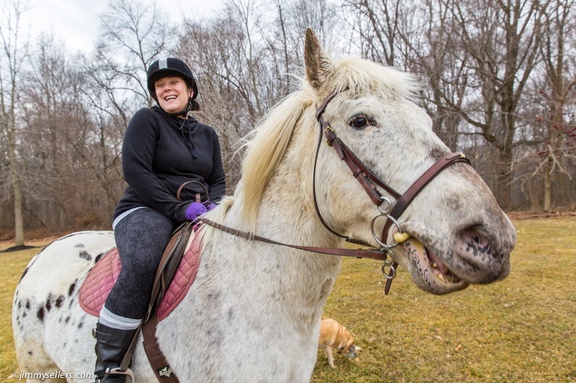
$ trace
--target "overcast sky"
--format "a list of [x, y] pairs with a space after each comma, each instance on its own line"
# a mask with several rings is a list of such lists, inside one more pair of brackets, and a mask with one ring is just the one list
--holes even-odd
[[[107, 0], [28, 0], [30, 10], [22, 15], [22, 25], [31, 25], [31, 37], [37, 36], [42, 31], [53, 34], [58, 41], [64, 41], [67, 48], [73, 51], [79, 50], [85, 52], [91, 51], [98, 36], [99, 24], [98, 16], [107, 9]], [[179, 22], [185, 17], [195, 19], [208, 16], [211, 11], [218, 10], [221, 0], [139, 0], [143, 3], [156, 3], [158, 7], [165, 7], [166, 13]], [[1, 5], [7, 0], [0, 0]]]

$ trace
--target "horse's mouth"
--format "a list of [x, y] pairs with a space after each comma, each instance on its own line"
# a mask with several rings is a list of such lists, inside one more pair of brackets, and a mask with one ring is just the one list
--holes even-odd
[[427, 257], [435, 276], [442, 281], [447, 281], [453, 283], [458, 283], [463, 281], [459, 278], [452, 272], [450, 270], [434, 252], [427, 248], [423, 248], [426, 252]]
[[460, 290], [465, 289], [469, 284], [456, 275], [440, 257], [432, 250], [423, 245], [419, 240], [412, 236], [408, 235], [405, 240], [399, 241], [399, 246], [405, 254], [410, 265], [409, 267], [414, 281], [420, 288], [426, 291], [437, 294], [445, 294]]

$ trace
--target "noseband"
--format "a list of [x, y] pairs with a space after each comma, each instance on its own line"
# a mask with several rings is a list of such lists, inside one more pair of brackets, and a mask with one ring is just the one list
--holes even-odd
[[[363, 188], [371, 200], [378, 208], [380, 212], [371, 222], [371, 229], [373, 238], [382, 248], [372, 250], [378, 254], [384, 254], [382, 271], [387, 280], [384, 294], [388, 294], [392, 280], [395, 276], [397, 264], [393, 250], [398, 244], [394, 238], [392, 244], [388, 246], [388, 235], [393, 223], [397, 228], [399, 233], [403, 232], [398, 220], [402, 214], [414, 199], [423, 189], [426, 185], [446, 168], [458, 162], [471, 163], [462, 153], [452, 153], [441, 158], [423, 174], [402, 194], [398, 192], [373, 173], [336, 134], [328, 122], [324, 119], [323, 115], [327, 106], [332, 99], [341, 92], [335, 91], [328, 96], [316, 110], [316, 118], [320, 125], [320, 138], [318, 142], [314, 167], [313, 191], [315, 208], [320, 221], [329, 231], [351, 243], [364, 244], [364, 242], [338, 233], [327, 225], [321, 214], [317, 203], [316, 190], [316, 168], [320, 144], [324, 135], [327, 145], [333, 148], [341, 160], [345, 162], [350, 169], [353, 175]], [[375, 223], [379, 217], [384, 217], [386, 221], [380, 236], [376, 234]], [[386, 191], [396, 201], [395, 205], [379, 191], [378, 187]]]
[[[363, 258], [370, 258], [383, 261], [382, 271], [387, 280], [384, 294], [388, 294], [392, 281], [396, 274], [397, 264], [393, 250], [398, 244], [394, 239], [393, 245], [388, 245], [388, 232], [394, 223], [399, 232], [403, 232], [398, 220], [401, 215], [423, 188], [435, 177], [446, 168], [458, 162], [471, 163], [462, 153], [450, 154], [440, 159], [421, 176], [402, 194], [398, 192], [381, 180], [343, 143], [323, 117], [324, 112], [328, 104], [339, 92], [335, 91], [324, 100], [316, 112], [316, 117], [320, 124], [320, 138], [318, 143], [314, 165], [313, 184], [313, 193], [314, 203], [317, 215], [324, 226], [331, 232], [349, 242], [366, 246], [369, 248], [350, 249], [346, 248], [330, 248], [296, 245], [283, 243], [223, 225], [203, 217], [199, 218], [199, 221], [225, 232], [245, 239], [258, 241], [316, 253]], [[322, 141], [323, 134], [327, 144], [335, 149], [340, 159], [346, 163], [371, 200], [377, 207], [380, 213], [372, 220], [371, 225], [372, 236], [381, 248], [375, 248], [371, 245], [363, 241], [339, 234], [328, 226], [321, 214], [317, 203], [316, 190], [316, 172], [319, 149]], [[376, 234], [375, 223], [379, 217], [384, 217], [386, 221], [380, 237]], [[395, 205], [379, 191], [378, 186], [386, 191], [396, 201]]]

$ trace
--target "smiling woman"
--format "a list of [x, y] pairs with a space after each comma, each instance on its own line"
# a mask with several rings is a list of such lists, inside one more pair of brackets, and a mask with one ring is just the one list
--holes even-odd
[[174, 230], [184, 222], [196, 220], [200, 215], [214, 208], [225, 193], [225, 176], [222, 163], [218, 136], [213, 128], [197, 121], [191, 114], [201, 108], [196, 101], [198, 86], [190, 68], [181, 59], [169, 57], [160, 59], [152, 63], [147, 72], [147, 84], [150, 94], [158, 105], [151, 108], [140, 109], [132, 118], [126, 130], [122, 150], [122, 165], [124, 176], [128, 184], [125, 194], [118, 203], [113, 218], [114, 236], [122, 264], [122, 270], [101, 310], [96, 328], [96, 378], [112, 383], [123, 383], [125, 379], [124, 370], [117, 371], [147, 311], [157, 268], [166, 246]]
[[156, 98], [161, 108], [171, 114], [177, 114], [186, 109], [189, 99], [194, 94], [192, 89], [189, 92], [187, 85], [183, 79], [179, 77], [167, 77], [154, 82]]

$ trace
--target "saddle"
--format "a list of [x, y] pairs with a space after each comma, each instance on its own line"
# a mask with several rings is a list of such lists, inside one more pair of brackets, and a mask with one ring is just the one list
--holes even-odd
[[[159, 347], [156, 335], [156, 325], [170, 314], [175, 307], [180, 303], [193, 283], [200, 264], [200, 252], [202, 245], [200, 232], [201, 228], [192, 222], [186, 222], [174, 231], [161, 259], [154, 281], [149, 308], [141, 326], [145, 351], [156, 375], [160, 382], [177, 383], [178, 379], [174, 374]], [[98, 317], [102, 307], [120, 273], [122, 267], [117, 249], [113, 248], [100, 259], [90, 271], [79, 292], [79, 304], [88, 313]], [[123, 371], [128, 368], [138, 336], [136, 335], [121, 367]]]

